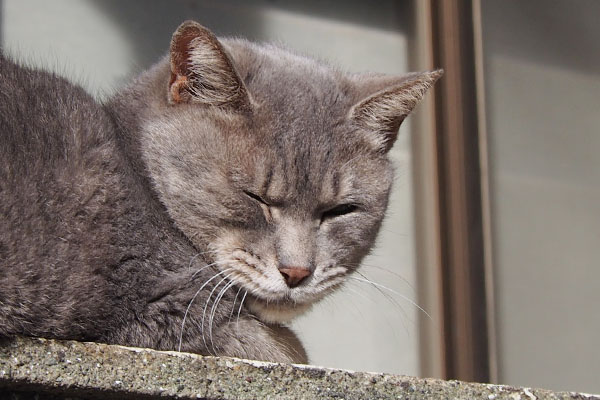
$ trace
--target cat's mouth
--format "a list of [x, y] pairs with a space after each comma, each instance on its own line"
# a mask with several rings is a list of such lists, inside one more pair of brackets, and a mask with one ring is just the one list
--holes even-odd
[[286, 323], [309, 310], [312, 306], [312, 303], [298, 303], [290, 300], [286, 301], [268, 301], [260, 298], [254, 295], [249, 294], [246, 303], [249, 310], [265, 322], [270, 323]]
[[289, 291], [281, 298], [276, 300], [272, 298], [264, 298], [250, 292], [247, 293], [246, 305], [249, 310], [265, 322], [272, 323], [285, 323], [289, 322], [312, 308], [314, 304], [340, 286], [344, 280], [342, 276], [338, 275], [336, 281], [322, 290], [309, 290], [310, 294], [306, 293], [301, 293]]

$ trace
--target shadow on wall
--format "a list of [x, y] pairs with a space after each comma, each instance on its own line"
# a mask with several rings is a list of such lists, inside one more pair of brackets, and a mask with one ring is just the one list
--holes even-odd
[[0, 49], [2, 48], [3, 44], [3, 24], [2, 26], [3, 20], [3, 0], [0, 0]]
[[[486, 41], [492, 46], [486, 53], [501, 54], [526, 60], [541, 65], [552, 65], [565, 69], [576, 70], [589, 74], [600, 74], [600, 42], [598, 38], [598, 17], [600, 13], [600, 2], [596, 0], [579, 0], [576, 7], [571, 1], [552, 2], [550, 7], [546, 0], [534, 0], [525, 2], [516, 0], [506, 1], [484, 1], [485, 14], [495, 17], [487, 17], [483, 26], [484, 35], [492, 35], [494, 39]], [[525, 32], [521, 29], [508, 29], [501, 21], [509, 21], [516, 26], [527, 27]]]
[[381, 13], [373, 12], [372, 7], [369, 3], [358, 0], [340, 1], [322, 1], [312, 0], [300, 2], [289, 0], [267, 0], [247, 1], [233, 0], [217, 2], [182, 0], [132, 0], [125, 2], [118, 0], [91, 0], [93, 5], [116, 22], [133, 44], [132, 62], [141, 69], [147, 68], [166, 53], [172, 33], [181, 22], [188, 19], [193, 19], [208, 27], [219, 36], [241, 36], [254, 41], [269, 41], [278, 40], [265, 31], [265, 14], [269, 11], [287, 12], [313, 16], [317, 18], [333, 19], [365, 26], [371, 26], [378, 29], [399, 32], [408, 32], [412, 27], [411, 1], [386, 1], [381, 4], [391, 11], [385, 21], [381, 21]]
[[116, 22], [123, 31], [125, 37], [129, 38], [135, 53], [131, 58], [139, 68], [145, 69], [154, 63], [167, 52], [171, 36], [179, 24], [188, 19], [194, 19], [203, 24], [219, 35], [239, 35], [242, 30], [246, 36], [253, 37], [258, 36], [258, 30], [261, 24], [260, 15], [253, 9], [243, 13], [236, 7], [234, 12], [228, 2], [216, 4], [210, 4], [204, 2], [173, 0], [133, 0], [125, 2], [118, 0], [91, 0], [97, 9], [103, 12]]

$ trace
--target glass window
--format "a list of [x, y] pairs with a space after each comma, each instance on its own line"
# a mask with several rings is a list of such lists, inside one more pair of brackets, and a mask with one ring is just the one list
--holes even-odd
[[483, 46], [486, 88], [494, 258], [499, 370], [499, 383], [534, 386], [560, 390], [599, 392], [600, 348], [598, 341], [600, 322], [598, 283], [600, 279], [600, 115], [599, 111], [600, 75], [600, 25], [596, 22], [600, 11], [600, 3], [593, 1], [497, 1], [483, 0], [482, 5]]

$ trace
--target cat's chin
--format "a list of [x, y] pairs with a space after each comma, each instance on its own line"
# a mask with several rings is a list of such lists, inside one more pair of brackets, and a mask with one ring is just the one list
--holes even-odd
[[290, 303], [290, 304], [270, 302], [268, 304], [266, 301], [253, 297], [247, 299], [247, 308], [253, 313], [262, 321], [268, 323], [286, 323], [309, 310], [312, 306], [312, 304], [296, 304]]

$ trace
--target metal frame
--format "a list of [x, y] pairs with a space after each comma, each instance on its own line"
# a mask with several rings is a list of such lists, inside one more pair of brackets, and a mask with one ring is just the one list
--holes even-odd
[[[429, 151], [433, 158], [429, 160], [429, 174], [424, 177], [423, 158], [416, 158], [417, 180], [433, 178], [433, 189], [428, 192], [436, 198], [423, 206], [419, 202], [427, 191], [421, 188], [416, 192], [417, 216], [417, 234], [420, 258], [429, 260], [425, 267], [428, 272], [419, 271], [425, 278], [420, 280], [420, 288], [425, 291], [438, 289], [439, 297], [426, 299], [424, 305], [440, 308], [438, 344], [430, 328], [423, 331], [425, 344], [422, 348], [423, 372], [428, 375], [471, 381], [488, 382], [495, 379], [495, 361], [491, 280], [491, 255], [487, 185], [487, 164], [482, 84], [480, 27], [478, 17], [479, 1], [458, 0], [454, 1], [430, 0], [419, 6], [421, 20], [429, 22], [431, 56], [429, 62], [432, 66], [444, 68], [445, 74], [436, 86], [434, 112], [435, 120], [429, 124], [434, 127], [435, 140], [415, 151], [415, 155]], [[433, 213], [435, 220], [426, 228], [421, 227], [424, 212]], [[427, 346], [439, 349], [441, 353], [435, 358], [431, 351], [426, 351]], [[436, 368], [431, 365], [436, 359], [444, 368]], [[424, 258], [422, 251], [434, 252]], [[434, 241], [424, 245], [423, 240]], [[419, 261], [419, 269], [424, 267]]]
[[[441, 264], [438, 169], [436, 132], [435, 101], [437, 90], [435, 85], [425, 97], [411, 118], [413, 133], [411, 140], [411, 149], [413, 169], [413, 198], [415, 218], [416, 276], [418, 288], [418, 302], [429, 314], [419, 313], [420, 372], [422, 376], [441, 378], [445, 377], [444, 345], [443, 338], [444, 327], [441, 273]], [[431, 2], [427, 0], [415, 0], [414, 5], [414, 29], [410, 45], [410, 69], [415, 71], [430, 70], [434, 69], [432, 38]]]

